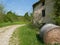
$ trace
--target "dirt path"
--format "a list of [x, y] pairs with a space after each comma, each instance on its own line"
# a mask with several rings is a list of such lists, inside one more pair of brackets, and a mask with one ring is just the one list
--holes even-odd
[[9, 44], [9, 40], [16, 28], [20, 27], [21, 26], [25, 26], [23, 25], [11, 25], [13, 26], [9, 26], [0, 28], [0, 45], [8, 45]]

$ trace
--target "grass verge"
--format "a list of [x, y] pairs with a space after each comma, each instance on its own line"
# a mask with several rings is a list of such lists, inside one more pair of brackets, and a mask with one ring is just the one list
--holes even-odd
[[[44, 45], [42, 42], [41, 43], [37, 37], [37, 34], [36, 34], [38, 30], [37, 28], [31, 25], [26, 25], [24, 26], [23, 26], [17, 29], [16, 30], [13, 34], [10, 40], [10, 41], [9, 45], [17, 45], [15, 44], [22, 45]], [[17, 43], [16, 41], [17, 39]]]

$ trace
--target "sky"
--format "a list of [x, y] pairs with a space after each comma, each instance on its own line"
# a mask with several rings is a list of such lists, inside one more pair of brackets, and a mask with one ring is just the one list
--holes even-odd
[[39, 0], [0, 0], [0, 4], [1, 3], [4, 5], [6, 12], [11, 11], [19, 15], [23, 15], [27, 12], [29, 12], [29, 13], [33, 11], [32, 6], [34, 3], [38, 1]]

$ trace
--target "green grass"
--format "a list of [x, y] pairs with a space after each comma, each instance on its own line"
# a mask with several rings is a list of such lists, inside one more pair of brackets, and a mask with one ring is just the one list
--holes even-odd
[[[37, 32], [39, 31], [38, 28], [34, 27], [33, 25], [25, 25], [25, 26], [23, 26], [16, 29], [16, 31], [13, 33], [12, 37], [10, 38], [10, 42], [9, 45], [17, 45], [18, 44], [18, 45], [47, 45], [42, 42], [42, 40], [38, 37]], [[58, 45], [58, 44], [54, 44], [54, 45]], [[51, 45], [51, 44], [48, 44], [48, 45]], [[60, 44], [59, 45], [60, 45]]]
[[12, 22], [0, 23], [0, 27], [8, 26], [11, 25], [22, 24], [26, 24], [28, 23], [23, 21], [21, 22]]
[[[15, 38], [18, 37], [19, 41], [19, 45], [45, 45], [43, 43], [39, 41], [37, 37], [37, 33], [38, 29], [35, 27], [31, 25], [26, 25], [24, 26], [19, 28], [12, 34], [14, 35], [10, 38], [13, 38], [12, 40], [15, 39], [13, 37], [15, 37]], [[10, 41], [10, 43], [11, 42], [13, 41]], [[17, 43], [17, 42], [16, 41], [16, 43]], [[11, 44], [12, 44], [13, 43], [11, 43]]]

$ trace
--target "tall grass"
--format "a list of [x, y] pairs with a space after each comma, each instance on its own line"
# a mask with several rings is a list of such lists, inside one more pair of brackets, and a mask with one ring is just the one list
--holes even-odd
[[[37, 31], [39, 30], [35, 27], [31, 25], [26, 25], [17, 29], [16, 30], [13, 34], [11, 38], [13, 38], [13, 39], [9, 41], [12, 42], [14, 40], [14, 36], [15, 38], [18, 37], [18, 40], [20, 41], [18, 41], [14, 44], [16, 45], [17, 42], [19, 42], [19, 44], [20, 45], [45, 45], [40, 41], [39, 40], [37, 36]], [[9, 43], [11, 44], [13, 43]]]

